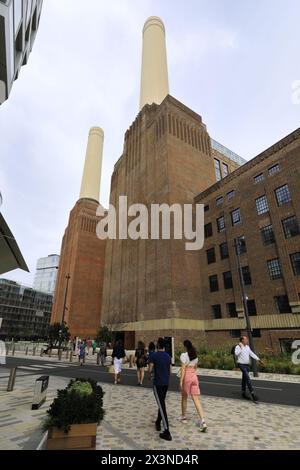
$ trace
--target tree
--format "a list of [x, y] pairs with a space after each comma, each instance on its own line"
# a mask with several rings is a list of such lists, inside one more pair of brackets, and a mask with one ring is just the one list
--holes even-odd
[[70, 334], [69, 329], [66, 323], [60, 324], [62, 323], [56, 323], [49, 326], [48, 333], [49, 342], [54, 345], [57, 345], [57, 343], [61, 344], [68, 341], [69, 340], [71, 335]]
[[102, 342], [106, 342], [104, 343], [108, 344], [112, 342], [112, 332], [107, 326], [104, 326], [100, 327], [97, 333], [96, 340], [99, 345]]

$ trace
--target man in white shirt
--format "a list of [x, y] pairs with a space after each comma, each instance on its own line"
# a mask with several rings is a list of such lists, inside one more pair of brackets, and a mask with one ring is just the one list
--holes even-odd
[[256, 361], [260, 361], [259, 357], [251, 350], [248, 344], [248, 337], [243, 335], [240, 339], [240, 343], [235, 347], [235, 351], [236, 361], [238, 366], [242, 373], [242, 394], [243, 398], [247, 399], [246, 390], [246, 386], [247, 386], [252, 397], [253, 401], [257, 401], [258, 399], [254, 392], [252, 384], [249, 373], [250, 367], [250, 357]]

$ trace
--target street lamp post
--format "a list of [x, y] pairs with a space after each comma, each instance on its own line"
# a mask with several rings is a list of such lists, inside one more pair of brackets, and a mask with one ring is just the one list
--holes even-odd
[[67, 310], [66, 304], [68, 291], [70, 276], [69, 272], [66, 276], [66, 280], [67, 280], [65, 292], [64, 299], [63, 311], [62, 315], [61, 324], [60, 334], [59, 347], [60, 349], [62, 342], [62, 331], [64, 326], [65, 316], [66, 308]]
[[[252, 351], [254, 351], [254, 344], [250, 319], [248, 308], [248, 304], [247, 301], [248, 299], [245, 288], [244, 278], [241, 265], [241, 243], [244, 239], [244, 236], [239, 238], [235, 238], [234, 245], [236, 250], [239, 278], [242, 296], [243, 303], [246, 322], [246, 327], [247, 333], [249, 340], [249, 344]], [[257, 362], [252, 357], [252, 366], [254, 377], [258, 377]]]

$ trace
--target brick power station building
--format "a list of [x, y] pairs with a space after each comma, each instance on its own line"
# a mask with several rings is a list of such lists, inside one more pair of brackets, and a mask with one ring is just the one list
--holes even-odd
[[[110, 203], [117, 207], [120, 196], [128, 196], [128, 204], [141, 203], [148, 207], [152, 204], [205, 204], [205, 247], [199, 251], [186, 251], [185, 240], [145, 240], [117, 239], [99, 240], [96, 236], [96, 208], [99, 195], [99, 182], [93, 180], [96, 171], [85, 171], [81, 197], [72, 213], [62, 248], [62, 256], [52, 320], [60, 321], [67, 305], [66, 319], [74, 335], [95, 335], [98, 325], [109, 325], [124, 338], [126, 348], [133, 348], [137, 340], [151, 341], [159, 336], [173, 337], [176, 344], [188, 337], [212, 349], [233, 343], [245, 328], [245, 319], [234, 244], [236, 239], [243, 239], [241, 262], [249, 312], [258, 349], [269, 348], [277, 350], [300, 336], [300, 235], [298, 221], [300, 217], [299, 179], [300, 173], [300, 129], [294, 132], [249, 162], [243, 159], [211, 138], [201, 116], [169, 95], [164, 25], [159, 18], [150, 17], [144, 25], [140, 112], [125, 135], [124, 150], [114, 169], [111, 182]], [[97, 162], [95, 169], [100, 172], [97, 144], [89, 154], [90, 166]], [[66, 279], [73, 283], [72, 294], [66, 287]], [[89, 215], [83, 213], [88, 208]]]

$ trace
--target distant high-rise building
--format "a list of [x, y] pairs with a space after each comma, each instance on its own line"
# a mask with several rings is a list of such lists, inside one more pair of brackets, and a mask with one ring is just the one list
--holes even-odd
[[0, 105], [8, 98], [14, 81], [18, 78], [21, 67], [27, 63], [36, 35], [39, 24], [43, 0], [0, 0]]
[[[46, 337], [49, 326], [53, 299], [53, 295], [41, 292], [7, 279], [0, 279], [0, 338], [4, 339], [8, 337], [13, 337], [42, 338]], [[1, 326], [1, 319], [3, 320]]]
[[59, 255], [55, 254], [52, 254], [47, 257], [40, 258], [37, 262], [36, 270], [34, 282], [34, 289], [38, 291], [47, 293], [54, 294], [56, 283], [57, 275], [59, 264]]

